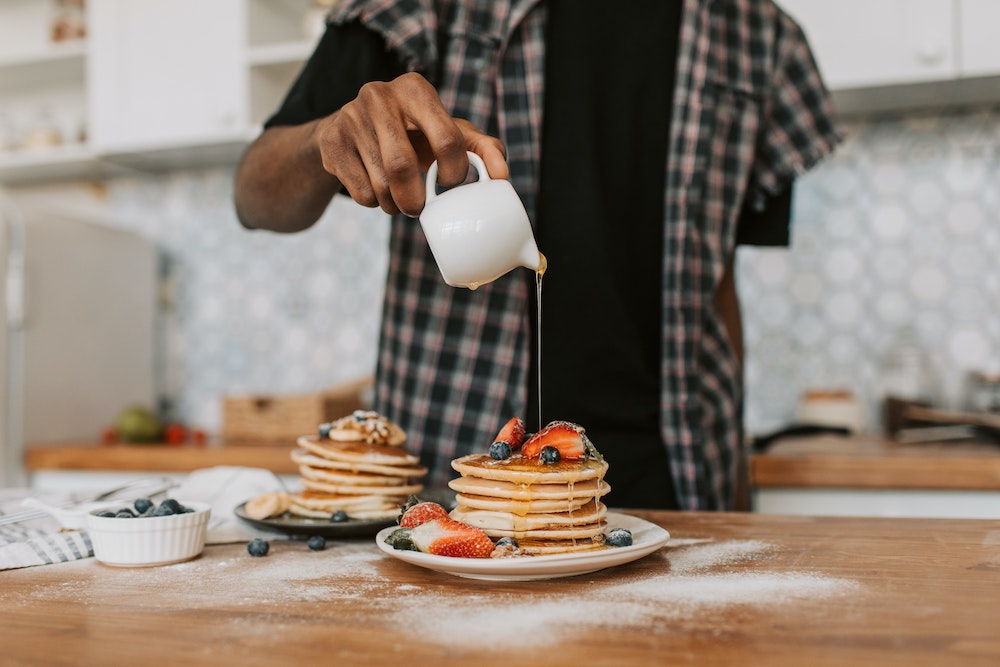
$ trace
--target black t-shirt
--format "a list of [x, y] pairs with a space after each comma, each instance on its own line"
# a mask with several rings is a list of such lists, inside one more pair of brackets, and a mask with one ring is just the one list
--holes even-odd
[[[610, 464], [607, 480], [613, 489], [605, 501], [616, 506], [673, 507], [675, 503], [667, 455], [659, 433], [660, 402], [663, 223], [667, 144], [678, 39], [681, 0], [634, 0], [604, 12], [593, 3], [576, 0], [550, 0], [546, 40], [546, 68], [537, 241], [550, 266], [543, 280], [541, 340], [542, 424], [557, 418], [580, 423]], [[529, 425], [537, 424], [537, 393], [534, 383], [529, 383]]]
[[[543, 125], [537, 241], [550, 266], [544, 278], [542, 312], [542, 423], [556, 418], [580, 423], [611, 465], [607, 478], [613, 489], [605, 501], [616, 507], [677, 508], [666, 452], [659, 434], [663, 218], [663, 190], [681, 7], [681, 0], [634, 0], [606, 11], [606, 3], [550, 0], [546, 55], [546, 93]], [[354, 23], [327, 32], [283, 103], [265, 126], [297, 124], [331, 113], [355, 97], [362, 84], [374, 80], [388, 81], [406, 71], [378, 35]], [[787, 245], [790, 192], [756, 214], [753, 225], [739, 225], [738, 241], [762, 245]], [[532, 431], [538, 423], [535, 348], [533, 344], [526, 423]], [[534, 296], [534, 274], [524, 272]], [[528, 318], [534, 328], [534, 302]]]

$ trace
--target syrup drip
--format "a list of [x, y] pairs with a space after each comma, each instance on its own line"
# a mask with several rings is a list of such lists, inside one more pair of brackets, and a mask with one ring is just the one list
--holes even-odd
[[539, 252], [540, 264], [539, 268], [536, 272], [536, 303], [537, 307], [536, 314], [536, 359], [538, 414], [538, 425], [537, 430], [542, 430], [542, 386], [541, 363], [541, 335], [542, 313], [542, 287], [543, 277], [547, 267], [547, 260], [543, 254]]

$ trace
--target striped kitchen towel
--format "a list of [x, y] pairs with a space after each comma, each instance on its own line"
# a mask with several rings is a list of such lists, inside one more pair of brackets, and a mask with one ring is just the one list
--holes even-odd
[[[94, 554], [91, 541], [86, 531], [64, 529], [58, 520], [46, 516], [25, 521], [0, 525], [0, 570], [20, 568], [71, 561], [90, 557]], [[39, 494], [26, 489], [1, 489], [0, 494], [0, 518], [24, 514], [23, 499]], [[40, 496], [43, 500], [57, 504], [68, 499], [57, 495]]]
[[55, 529], [32, 527], [22, 524], [0, 526], [0, 570], [28, 567], [76, 560], [93, 556], [93, 548], [88, 533], [82, 530], [66, 531]]

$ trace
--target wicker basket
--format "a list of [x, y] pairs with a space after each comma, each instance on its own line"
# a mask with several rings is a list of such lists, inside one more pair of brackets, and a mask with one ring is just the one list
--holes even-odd
[[370, 376], [350, 383], [317, 393], [298, 395], [254, 395], [232, 396], [223, 398], [223, 439], [228, 443], [290, 445], [300, 436], [316, 432], [319, 424], [337, 419], [359, 409], [368, 409], [370, 402], [368, 395], [373, 382]]

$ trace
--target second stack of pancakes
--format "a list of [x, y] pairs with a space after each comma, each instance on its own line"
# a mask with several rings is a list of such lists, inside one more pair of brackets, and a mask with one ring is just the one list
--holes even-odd
[[342, 511], [351, 519], [383, 519], [396, 517], [408, 497], [423, 490], [422, 480], [428, 469], [419, 465], [419, 458], [405, 449], [406, 435], [401, 428], [376, 412], [359, 410], [328, 425], [323, 426], [319, 435], [303, 436], [298, 439], [299, 448], [292, 452], [291, 458], [299, 467], [301, 491], [290, 495], [290, 513], [301, 517], [328, 518], [335, 512]]
[[492, 538], [510, 537], [517, 541], [520, 552], [527, 554], [545, 554], [588, 550], [602, 547], [607, 509], [600, 499], [611, 490], [603, 478], [608, 468], [607, 462], [589, 445], [590, 454], [580, 459], [547, 463], [536, 457], [525, 456], [516, 450], [506, 459], [496, 460], [487, 454], [474, 454], [454, 460], [451, 465], [462, 476], [449, 482], [450, 488], [457, 492], [456, 507], [451, 513], [452, 518], [479, 528]]

